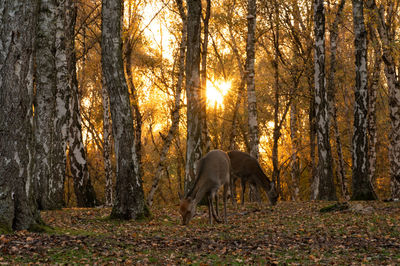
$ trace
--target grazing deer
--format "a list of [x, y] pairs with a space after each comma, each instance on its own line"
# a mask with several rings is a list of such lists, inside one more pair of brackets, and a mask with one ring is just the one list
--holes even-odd
[[244, 204], [244, 198], [246, 182], [256, 185], [261, 186], [265, 191], [267, 195], [271, 205], [275, 205], [278, 198], [278, 194], [276, 190], [274, 182], [270, 181], [263, 171], [260, 165], [256, 159], [248, 154], [240, 151], [229, 151], [228, 154], [231, 162], [232, 176], [232, 184], [237, 178], [241, 179], [242, 190], [241, 199], [241, 203]]
[[[208, 196], [209, 223], [212, 224], [212, 215], [219, 224], [221, 221], [218, 216], [218, 189], [223, 185], [224, 218], [224, 222], [227, 222], [226, 205], [227, 195], [230, 182], [230, 161], [228, 156], [224, 151], [218, 150], [212, 150], [197, 162], [197, 170], [196, 179], [193, 188], [188, 193], [184, 199], [181, 199], [180, 206], [180, 213], [182, 216], [182, 221], [183, 225], [187, 225], [191, 219], [195, 216], [197, 204], [201, 201], [204, 196]], [[216, 200], [216, 214], [213, 206], [213, 200]]]

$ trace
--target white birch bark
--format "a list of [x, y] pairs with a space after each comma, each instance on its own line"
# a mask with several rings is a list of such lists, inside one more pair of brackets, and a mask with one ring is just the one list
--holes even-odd
[[338, 6], [335, 17], [334, 21], [330, 29], [330, 72], [329, 72], [327, 85], [329, 100], [329, 108], [330, 118], [333, 128], [335, 139], [338, 159], [337, 162], [337, 176], [338, 184], [340, 187], [342, 196], [345, 200], [349, 199], [348, 187], [347, 182], [345, 175], [344, 162], [342, 148], [342, 144], [339, 130], [337, 120], [336, 93], [336, 82], [335, 84], [336, 67], [337, 63], [336, 62], [338, 39], [338, 27], [342, 20], [342, 16], [345, 0], [341, 0]]
[[28, 1], [11, 1], [0, 1], [0, 21], [7, 22], [0, 25], [0, 144], [0, 232], [4, 233], [11, 230], [22, 230], [27, 229], [38, 222], [39, 213], [35, 203], [35, 197], [31, 197], [34, 191], [30, 187], [30, 182], [31, 128], [32, 107], [31, 94], [33, 90], [32, 75], [32, 60], [33, 42], [35, 34], [35, 23], [37, 2]]
[[110, 104], [115, 150], [115, 154], [117, 163], [116, 176], [116, 191], [115, 200], [111, 214], [111, 218], [126, 219], [137, 219], [149, 214], [145, 203], [142, 182], [138, 172], [138, 164], [134, 137], [133, 118], [130, 103], [128, 89], [124, 74], [121, 46], [122, 48], [121, 31], [122, 1], [108, 0], [103, 0], [102, 5], [102, 66], [103, 74], [110, 99]]
[[54, 154], [57, 158], [58, 163], [54, 166], [53, 171], [61, 178], [57, 179], [57, 186], [64, 192], [64, 184], [66, 164], [66, 151], [68, 135], [68, 120], [70, 116], [70, 112], [69, 103], [71, 94], [70, 77], [68, 70], [67, 51], [67, 37], [66, 32], [68, 25], [67, 26], [66, 7], [66, 0], [57, 0], [56, 21], [55, 55], [56, 77], [55, 111], [54, 122], [54, 129], [62, 134], [54, 135], [55, 144], [54, 142]]
[[[382, 44], [382, 57], [384, 64], [384, 70], [387, 82], [389, 93], [389, 111], [391, 124], [391, 128], [389, 136], [389, 158], [390, 170], [391, 184], [392, 198], [400, 199], [400, 84], [399, 73], [396, 74], [395, 58], [394, 56], [395, 52], [393, 43], [394, 39], [394, 31], [390, 28], [393, 26], [389, 22], [391, 19], [389, 15], [385, 18], [385, 11], [382, 5], [379, 9], [377, 6], [375, 0], [370, 0], [366, 2], [368, 6], [373, 12], [374, 18], [377, 24], [379, 34]], [[389, 2], [387, 9], [389, 14], [393, 14], [393, 8], [394, 2]]]
[[259, 134], [257, 114], [257, 101], [255, 87], [255, 42], [256, 20], [256, 13], [257, 9], [255, 0], [248, 0], [247, 26], [248, 32], [247, 31], [246, 54], [246, 74], [247, 84], [248, 106], [248, 123], [249, 127], [250, 149], [250, 155], [258, 159], [259, 153]]
[[75, 44], [74, 39], [75, 35], [76, 11], [74, 0], [64, 0], [66, 3], [67, 27], [68, 54], [71, 94], [70, 107], [71, 116], [69, 122], [69, 153], [70, 167], [74, 183], [74, 190], [76, 197], [78, 207], [93, 207], [96, 203], [96, 195], [90, 178], [86, 156], [86, 151], [83, 143], [81, 114], [80, 109], [80, 96], [76, 74], [76, 65]]
[[188, 0], [187, 3], [188, 12], [187, 21], [187, 36], [186, 71], [186, 84], [187, 106], [187, 135], [186, 152], [185, 181], [184, 189], [185, 194], [190, 190], [194, 183], [196, 170], [195, 167], [195, 161], [199, 160], [202, 156], [201, 129], [201, 104], [199, 100], [201, 96], [200, 79], [200, 43], [201, 21], [200, 22], [202, 8], [201, 7], [201, 0]]
[[314, 27], [315, 39], [314, 70], [316, 115], [317, 138], [318, 154], [318, 173], [314, 181], [313, 188], [313, 198], [323, 200], [336, 200], [336, 195], [333, 180], [332, 157], [329, 136], [329, 115], [328, 96], [326, 88], [325, 71], [325, 15], [324, 0], [314, 0]]
[[377, 32], [374, 24], [373, 26], [372, 21], [368, 21], [369, 34], [373, 48], [374, 52], [374, 63], [369, 83], [368, 96], [368, 136], [369, 146], [368, 155], [369, 163], [368, 178], [371, 183], [373, 187], [376, 179], [376, 170], [377, 154], [376, 150], [377, 140], [377, 122], [376, 111], [377, 93], [379, 88], [381, 67], [382, 59], [381, 54], [382, 54], [380, 45], [378, 39]]
[[65, 161], [60, 155], [63, 151], [57, 150], [61, 143], [61, 123], [56, 122], [56, 112], [62, 109], [56, 110], [57, 77], [55, 55], [56, 57], [56, 45], [55, 47], [57, 19], [56, 17], [57, 11], [57, 4], [56, 0], [39, 0], [38, 35], [36, 42], [36, 73], [35, 124], [35, 142], [36, 151], [34, 176], [38, 180], [40, 189], [39, 198], [39, 207], [42, 209], [54, 209], [63, 207], [63, 185], [64, 175], [60, 173]]
[[372, 200], [377, 198], [374, 192], [368, 176], [369, 167], [368, 154], [368, 140], [367, 129], [368, 101], [367, 78], [367, 42], [363, 10], [363, 0], [353, 0], [353, 18], [355, 38], [356, 59], [355, 62], [356, 71], [355, 92], [354, 115], [354, 129], [352, 143], [352, 159], [353, 163], [352, 168], [352, 200]]

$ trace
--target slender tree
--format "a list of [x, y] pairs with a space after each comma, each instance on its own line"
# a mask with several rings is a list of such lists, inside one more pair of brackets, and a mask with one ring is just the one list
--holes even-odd
[[313, 188], [313, 199], [330, 200], [336, 200], [335, 188], [333, 181], [332, 158], [329, 135], [329, 122], [328, 97], [326, 88], [325, 71], [325, 15], [324, 0], [314, 0], [314, 22], [315, 44], [314, 64], [315, 72], [314, 71], [316, 114], [317, 137], [318, 147], [318, 173], [314, 181]]
[[148, 215], [148, 210], [145, 203], [142, 181], [139, 175], [139, 163], [135, 154], [136, 150], [134, 137], [133, 118], [130, 103], [128, 89], [125, 78], [124, 73], [122, 57], [121, 23], [122, 9], [123, 1], [107, 0], [103, 0], [102, 5], [102, 66], [103, 74], [110, 99], [110, 105], [112, 121], [112, 125], [115, 147], [115, 152], [117, 164], [115, 202], [112, 209], [111, 217], [122, 219], [136, 219]]
[[31, 165], [30, 156], [32, 147], [31, 136], [32, 130], [31, 126], [32, 110], [33, 77], [32, 72], [33, 45], [36, 29], [37, 7], [38, 1], [10, 1], [0, 1], [0, 22], [0, 41], [2, 48], [0, 54], [0, 196], [0, 233], [12, 230], [23, 230], [35, 226], [39, 221], [39, 212], [37, 208], [35, 193], [40, 193], [32, 187]]
[[250, 153], [253, 157], [258, 159], [259, 153], [259, 134], [257, 114], [257, 101], [255, 87], [255, 47], [256, 15], [257, 9], [255, 0], [248, 0], [247, 27], [248, 33], [247, 31], [246, 54], [246, 71], [248, 103], [248, 120], [250, 143]]
[[187, 19], [187, 42], [186, 65], [186, 85], [187, 107], [187, 135], [186, 154], [185, 181], [184, 190], [186, 194], [191, 189], [195, 180], [195, 175], [196, 171], [194, 162], [201, 158], [202, 154], [201, 131], [201, 101], [205, 99], [201, 99], [200, 76], [200, 48], [201, 16], [202, 8], [200, 0], [187, 0], [187, 7], [188, 12]]
[[342, 195], [344, 199], [348, 200], [349, 196], [347, 182], [345, 175], [345, 166], [343, 157], [341, 136], [340, 137], [337, 119], [336, 94], [336, 87], [335, 78], [337, 66], [337, 55], [338, 35], [338, 31], [339, 23], [341, 23], [343, 10], [345, 4], [345, 0], [341, 0], [337, 7], [335, 18], [329, 30], [330, 34], [330, 70], [327, 83], [328, 97], [329, 110], [330, 114], [329, 121], [333, 126], [337, 152], [337, 175], [338, 185], [340, 186]]
[[69, 78], [69, 87], [71, 91], [71, 96], [69, 108], [71, 115], [69, 121], [69, 155], [70, 167], [73, 178], [74, 188], [78, 207], [93, 207], [96, 203], [96, 195], [93, 187], [91, 183], [86, 156], [85, 148], [83, 144], [80, 105], [80, 99], [76, 74], [76, 67], [75, 44], [74, 40], [75, 34], [76, 10], [74, 0], [57, 0], [65, 5], [64, 10], [65, 21], [64, 25], [66, 40], [67, 55]]
[[376, 109], [378, 91], [380, 83], [382, 57], [381, 55], [382, 53], [378, 37], [377, 31], [371, 19], [367, 23], [369, 37], [373, 47], [373, 57], [374, 61], [373, 68], [371, 72], [372, 73], [368, 82], [369, 87], [368, 90], [368, 133], [369, 149], [368, 153], [369, 163], [369, 180], [373, 186], [376, 179], [377, 145], [377, 113], [376, 115], [377, 107]]
[[353, 0], [353, 18], [355, 38], [355, 67], [356, 74], [355, 87], [354, 122], [354, 129], [352, 143], [352, 159], [353, 163], [352, 170], [352, 200], [374, 200], [376, 197], [368, 175], [369, 168], [368, 153], [367, 119], [368, 111], [367, 70], [367, 39], [364, 21], [363, 4], [363, 0]]
[[394, 42], [395, 38], [395, 30], [393, 30], [391, 22], [395, 13], [394, 1], [389, 1], [389, 5], [387, 7], [387, 14], [385, 19], [385, 10], [383, 6], [377, 7], [375, 0], [370, 0], [366, 2], [368, 6], [373, 12], [374, 20], [378, 27], [377, 27], [382, 44], [382, 57], [384, 64], [384, 70], [387, 82], [389, 93], [389, 109], [391, 125], [391, 128], [389, 136], [389, 158], [391, 183], [392, 197], [400, 200], [400, 80], [399, 75], [396, 71]]

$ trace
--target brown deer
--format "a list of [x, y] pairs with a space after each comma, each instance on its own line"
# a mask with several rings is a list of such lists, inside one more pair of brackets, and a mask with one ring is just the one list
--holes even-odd
[[278, 194], [276, 190], [274, 182], [270, 181], [263, 171], [260, 165], [256, 159], [247, 153], [239, 151], [229, 151], [228, 154], [231, 162], [232, 176], [232, 183], [234, 183], [236, 179], [240, 178], [242, 187], [241, 202], [244, 205], [244, 197], [246, 185], [246, 181], [251, 184], [260, 186], [263, 188], [267, 195], [271, 205], [275, 205], [278, 198]]
[[[187, 225], [192, 218], [196, 215], [196, 206], [201, 201], [204, 196], [208, 197], [209, 224], [212, 224], [212, 216], [218, 223], [222, 222], [218, 216], [218, 190], [222, 185], [223, 187], [224, 217], [224, 222], [227, 222], [226, 205], [227, 195], [230, 182], [230, 161], [228, 156], [224, 151], [218, 150], [212, 150], [197, 162], [197, 170], [196, 179], [193, 187], [187, 194], [184, 199], [181, 199], [180, 206], [180, 213], [182, 216], [182, 221], [183, 225]], [[216, 214], [213, 206], [213, 202], [214, 198], [216, 202]]]

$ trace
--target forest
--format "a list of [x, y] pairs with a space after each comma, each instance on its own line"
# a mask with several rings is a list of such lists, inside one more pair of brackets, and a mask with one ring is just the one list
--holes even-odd
[[[395, 264], [400, 262], [400, 34], [400, 0], [315, 0], [311, 1], [201, 0], [0, 0], [0, 251], [0, 262], [168, 264], [347, 264], [352, 263]], [[224, 223], [219, 216], [218, 194], [223, 195], [225, 211]], [[203, 185], [218, 180], [218, 186]]]

